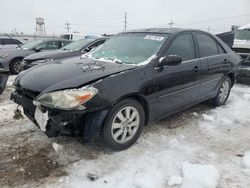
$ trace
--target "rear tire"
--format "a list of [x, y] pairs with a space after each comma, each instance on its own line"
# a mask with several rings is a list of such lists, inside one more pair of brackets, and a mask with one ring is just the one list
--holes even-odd
[[12, 60], [10, 64], [10, 70], [11, 74], [17, 75], [18, 74], [22, 71], [22, 66], [21, 65], [22, 59], [21, 58], [17, 58], [17, 59]]
[[225, 104], [230, 94], [231, 89], [232, 85], [231, 79], [230, 79], [227, 75], [221, 84], [218, 92], [215, 98], [213, 99], [212, 100], [212, 104], [215, 106], [220, 106]]
[[108, 114], [104, 123], [103, 132], [103, 141], [104, 145], [113, 150], [119, 151], [120, 150], [124, 150], [128, 148], [134, 144], [136, 142], [140, 135], [142, 131], [144, 125], [145, 119], [145, 114], [143, 109], [141, 105], [138, 101], [131, 99], [125, 99], [118, 103], [112, 108]]

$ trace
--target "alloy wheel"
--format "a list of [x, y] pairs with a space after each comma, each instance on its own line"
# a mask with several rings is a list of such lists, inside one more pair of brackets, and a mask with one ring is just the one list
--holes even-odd
[[123, 144], [127, 142], [133, 138], [135, 136], [140, 124], [140, 116], [138, 111], [135, 107], [131, 106], [127, 106], [118, 111], [118, 112], [115, 116], [112, 122], [111, 131], [112, 136], [114, 140], [118, 143]]
[[230, 84], [228, 80], [225, 80], [222, 85], [219, 92], [219, 99], [221, 103], [225, 103], [223, 102], [227, 99], [230, 89]]
[[15, 71], [15, 72], [20, 73], [22, 69], [21, 62], [22, 61], [16, 61], [13, 67]]

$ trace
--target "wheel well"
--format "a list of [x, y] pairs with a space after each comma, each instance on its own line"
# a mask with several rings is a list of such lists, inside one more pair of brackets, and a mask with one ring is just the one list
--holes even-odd
[[145, 124], [146, 126], [149, 122], [149, 106], [147, 102], [144, 97], [141, 96], [137, 94], [131, 94], [133, 95], [128, 95], [124, 97], [123, 97], [115, 103], [115, 104], [121, 101], [122, 100], [126, 99], [128, 98], [133, 99], [139, 102], [142, 106], [144, 110], [145, 116]]
[[234, 82], [235, 78], [234, 73], [229, 73], [227, 76], [231, 79], [232, 87], [234, 84]]

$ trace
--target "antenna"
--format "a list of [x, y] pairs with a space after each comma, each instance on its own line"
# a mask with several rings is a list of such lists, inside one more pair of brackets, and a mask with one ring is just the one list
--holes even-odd
[[125, 12], [124, 19], [124, 31], [128, 30], [127, 29], [127, 12]]

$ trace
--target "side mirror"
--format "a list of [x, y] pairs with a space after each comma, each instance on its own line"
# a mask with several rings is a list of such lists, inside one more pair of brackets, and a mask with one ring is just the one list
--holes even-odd
[[88, 47], [82, 50], [83, 55], [85, 53], [87, 53], [91, 51], [91, 49], [92, 48]]
[[163, 57], [160, 58], [158, 66], [160, 67], [165, 66], [175, 66], [181, 64], [182, 60], [182, 57], [181, 57], [177, 55], [171, 55]]
[[40, 52], [43, 48], [44, 47], [39, 46], [32, 49], [36, 52]]

